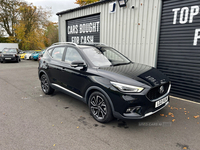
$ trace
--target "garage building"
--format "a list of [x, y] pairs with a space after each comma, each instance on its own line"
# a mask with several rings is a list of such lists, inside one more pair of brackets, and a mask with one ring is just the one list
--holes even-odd
[[172, 86], [171, 95], [195, 101], [200, 102], [200, 75], [200, 25], [199, 27], [200, 19], [200, 0], [130, 0], [126, 1], [126, 6], [120, 8], [119, 4], [122, 4], [122, 0], [115, 1], [111, 0], [104, 0], [96, 3], [64, 11], [57, 13], [59, 20], [59, 41], [63, 42], [88, 43], [100, 42], [113, 47], [128, 57], [134, 62], [141, 63], [156, 67], [166, 74], [172, 80]]

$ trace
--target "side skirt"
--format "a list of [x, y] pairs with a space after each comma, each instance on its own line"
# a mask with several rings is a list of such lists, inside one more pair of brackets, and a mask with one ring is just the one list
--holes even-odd
[[81, 96], [63, 87], [57, 84], [52, 83], [51, 86], [52, 88], [62, 92], [75, 98], [84, 102], [85, 104], [86, 102], [85, 98], [84, 98]]

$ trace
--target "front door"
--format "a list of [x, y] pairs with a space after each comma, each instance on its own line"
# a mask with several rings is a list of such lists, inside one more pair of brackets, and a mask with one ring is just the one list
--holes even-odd
[[84, 69], [81, 67], [75, 67], [77, 68], [71, 67], [71, 62], [76, 61], [84, 61], [80, 54], [79, 54], [78, 50], [72, 47], [67, 47], [67, 49], [64, 57], [62, 75], [61, 79], [62, 81], [62, 85], [63, 87], [79, 96], [84, 97], [84, 92], [88, 86], [91, 82], [90, 81], [90, 77], [87, 69], [82, 70]]

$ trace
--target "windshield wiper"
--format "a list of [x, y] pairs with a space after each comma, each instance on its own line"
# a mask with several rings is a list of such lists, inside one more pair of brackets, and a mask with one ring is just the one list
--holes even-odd
[[117, 63], [110, 66], [114, 66], [125, 65], [132, 63], [130, 62], [126, 63]]

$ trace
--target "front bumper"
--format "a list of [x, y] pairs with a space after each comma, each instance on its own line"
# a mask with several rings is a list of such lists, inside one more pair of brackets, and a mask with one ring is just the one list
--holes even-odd
[[24, 55], [19, 57], [22, 59], [26, 58], [25, 57]]
[[17, 58], [15, 57], [1, 57], [0, 60], [3, 61], [17, 61]]
[[25, 55], [24, 58], [26, 60], [30, 59], [30, 56], [29, 55]]
[[143, 115], [141, 115], [137, 113], [133, 113], [125, 114], [121, 115], [120, 113], [116, 112], [113, 113], [113, 114], [116, 118], [123, 119], [141, 119], [149, 116], [152, 115], [157, 112], [161, 110], [169, 104], [169, 101], [167, 102], [160, 107], [160, 108], [149, 112]]
[[37, 60], [39, 58], [37, 56], [33, 56], [32, 59]]
[[[149, 100], [146, 95], [148, 92], [148, 90], [144, 91], [140, 93], [132, 94], [126, 94], [120, 93], [116, 91], [112, 92], [111, 93], [109, 96], [112, 102], [113, 106], [113, 113], [114, 117], [121, 119], [141, 119], [151, 115], [159, 111], [168, 105], [170, 100], [168, 95], [171, 87], [171, 84], [167, 93], [160, 97], [155, 100]], [[166, 100], [158, 106], [157, 104], [161, 101], [164, 101], [162, 100]]]

